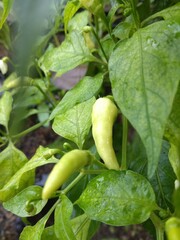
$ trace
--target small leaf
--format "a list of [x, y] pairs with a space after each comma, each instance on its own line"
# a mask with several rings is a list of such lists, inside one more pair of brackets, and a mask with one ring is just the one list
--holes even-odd
[[45, 148], [41, 146], [40, 146], [33, 157], [17, 171], [15, 173], [3, 187], [0, 191], [0, 201], [4, 202], [16, 195], [19, 192], [26, 187], [33, 184], [34, 182], [34, 169], [40, 166], [50, 163], [57, 163], [58, 160], [53, 156], [56, 153], [60, 151], [56, 149]]
[[96, 59], [91, 53], [89, 49], [86, 45], [84, 38], [81, 32], [76, 30], [75, 32], [75, 30], [68, 34], [66, 38], [61, 45], [57, 48], [50, 49], [46, 51], [44, 55], [40, 58], [39, 63], [40, 66], [42, 70], [46, 73], [47, 73], [51, 70], [52, 71], [57, 72], [58, 75], [62, 75], [62, 74], [67, 72], [84, 63], [96, 61]]
[[3, 0], [3, 12], [0, 22], [0, 29], [1, 29], [3, 25], [6, 20], [6, 18], [7, 18], [13, 4], [14, 0]]
[[42, 192], [42, 188], [39, 186], [30, 186], [28, 187], [3, 204], [4, 208], [7, 210], [20, 217], [26, 217], [33, 216], [39, 213], [43, 208], [47, 202], [47, 200], [42, 200], [41, 198]]
[[76, 238], [72, 230], [70, 219], [73, 210], [73, 206], [70, 200], [64, 195], [63, 194], [61, 203], [58, 205], [57, 206], [55, 210], [55, 220], [54, 229], [57, 237], [61, 239], [62, 240], [76, 240]]
[[64, 12], [64, 23], [65, 33], [67, 33], [68, 24], [71, 19], [78, 10], [80, 8], [80, 4], [79, 1], [75, 0], [71, 1], [68, 1], [65, 7]]
[[76, 203], [82, 208], [89, 218], [98, 221], [103, 222], [107, 224], [118, 226], [122, 226], [141, 223], [147, 220], [150, 216], [152, 211], [156, 209], [155, 195], [151, 186], [147, 179], [141, 175], [137, 173], [130, 171], [117, 171], [109, 170], [104, 173], [94, 178], [89, 184]]
[[71, 109], [65, 112], [64, 114], [58, 115], [55, 118], [52, 127], [55, 132], [61, 136], [76, 143], [79, 148], [81, 149], [88, 134], [91, 126], [91, 117], [92, 107], [95, 101], [94, 97], [89, 100], [79, 104], [75, 106]]
[[28, 160], [24, 154], [24, 153], [19, 150], [11, 143], [0, 153], [0, 188], [4, 187], [4, 186], [17, 171], [26, 163], [27, 163]]
[[60, 102], [53, 111], [50, 116], [50, 120], [51, 120], [57, 115], [59, 115], [65, 112], [73, 107], [77, 104], [85, 101], [93, 97], [94, 96], [96, 96], [100, 89], [103, 82], [103, 76], [102, 74], [98, 74], [97, 76], [91, 77], [87, 76], [82, 79], [81, 81], [76, 84], [74, 88], [68, 91]]
[[180, 48], [178, 47], [180, 44], [180, 30], [179, 25], [170, 21], [161, 21], [150, 25], [148, 27], [138, 30], [130, 39], [122, 41], [119, 43], [111, 56], [109, 64], [110, 76], [114, 98], [122, 112], [127, 118], [129, 120], [140, 136], [146, 149], [148, 160], [148, 176], [152, 177], [156, 169], [158, 162], [161, 149], [163, 135], [167, 119], [170, 113], [179, 82], [180, 68], [180, 64], [179, 60], [180, 56]]
[[10, 116], [10, 114], [12, 110], [12, 103], [13, 101], [12, 96], [10, 92], [5, 92], [1, 98], [0, 101], [0, 124], [6, 127], [6, 130], [8, 130], [8, 124]]

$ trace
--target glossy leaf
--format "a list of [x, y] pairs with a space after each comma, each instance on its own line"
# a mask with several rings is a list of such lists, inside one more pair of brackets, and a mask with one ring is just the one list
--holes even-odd
[[76, 203], [82, 208], [89, 218], [98, 221], [103, 222], [107, 224], [118, 226], [122, 226], [141, 223], [147, 220], [150, 216], [152, 211], [156, 209], [155, 199], [155, 195], [151, 186], [147, 179], [141, 175], [137, 173], [130, 171], [117, 171], [109, 170], [104, 173], [94, 178], [89, 184]]
[[23, 167], [24, 164], [28, 161], [24, 153], [19, 150], [11, 143], [0, 153], [0, 189], [4, 187], [4, 186], [10, 179], [19, 169]]
[[73, 206], [70, 200], [64, 195], [61, 198], [61, 203], [56, 207], [55, 212], [55, 220], [54, 229], [57, 237], [61, 239], [62, 240], [76, 240], [76, 238], [73, 232], [70, 220], [71, 215], [73, 210]]
[[11, 110], [12, 112], [12, 103], [13, 101], [11, 93], [7, 92], [5, 92], [1, 98], [0, 101], [0, 124], [6, 127], [6, 130], [8, 130], [8, 126]]
[[76, 143], [79, 148], [82, 149], [82, 147], [89, 132], [91, 125], [91, 117], [92, 107], [96, 99], [94, 97], [89, 100], [85, 102], [79, 104], [75, 106], [71, 109], [66, 112], [65, 113], [55, 117], [52, 127], [55, 132], [61, 136]]
[[39, 186], [37, 186], [33, 185], [35, 186], [30, 186], [25, 189], [3, 204], [4, 208], [7, 210], [20, 217], [26, 217], [33, 216], [39, 213], [43, 208], [47, 202], [47, 200], [42, 200], [41, 196], [42, 194], [42, 188]]
[[66, 38], [61, 45], [57, 48], [50, 49], [46, 51], [44, 55], [40, 58], [39, 63], [40, 66], [42, 70], [46, 73], [50, 71], [58, 72], [56, 73], [59, 75], [61, 75], [78, 66], [87, 62], [91, 62], [96, 61], [96, 59], [91, 53], [89, 49], [86, 45], [84, 38], [81, 32], [79, 31], [72, 31]]
[[[77, 104], [85, 101], [93, 97], [94, 96], [96, 96], [100, 89], [103, 82], [103, 76], [101, 73], [93, 77], [85, 76], [80, 82], [76, 84], [74, 88], [68, 91], [63, 98], [56, 107], [53, 111], [50, 116], [50, 119], [52, 119], [57, 115], [59, 115], [65, 112], [73, 107]], [[73, 98], [73, 102], [72, 100]]]
[[142, 29], [140, 29], [129, 39], [119, 43], [111, 56], [109, 64], [110, 76], [114, 98], [122, 112], [127, 118], [140, 135], [147, 152], [148, 160], [148, 173], [149, 177], [152, 177], [156, 169], [158, 162], [161, 149], [163, 135], [167, 119], [170, 113], [177, 88], [179, 83], [180, 67], [179, 56], [180, 58], [180, 33], [179, 25], [169, 21], [160, 21]]
[[50, 163], [57, 163], [58, 160], [52, 155], [58, 152], [58, 151], [59, 150], [55, 149], [44, 148], [40, 146], [31, 160], [30, 160], [17, 171], [3, 187], [0, 191], [0, 201], [4, 202], [5, 201], [6, 201], [17, 194], [19, 192], [26, 187], [33, 184], [34, 180], [34, 174], [32, 174], [32, 171], [36, 168], [43, 165]]

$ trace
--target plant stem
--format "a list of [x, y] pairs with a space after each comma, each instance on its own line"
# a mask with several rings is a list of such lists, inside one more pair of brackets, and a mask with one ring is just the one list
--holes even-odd
[[150, 218], [156, 230], [156, 239], [159, 240], [164, 240], [164, 224], [158, 216], [154, 213], [152, 213]]
[[128, 123], [127, 118], [123, 115], [122, 119], [123, 123], [123, 130], [122, 145], [122, 157], [121, 168], [122, 170], [126, 170], [127, 166], [127, 147], [128, 131]]
[[42, 126], [47, 122], [48, 122], [48, 119], [44, 121], [34, 125], [34, 126], [31, 127], [25, 130], [20, 133], [13, 136], [11, 137], [13, 138], [17, 138], [22, 137], [27, 134], [37, 129]]
[[92, 32], [94, 35], [100, 48], [102, 53], [104, 56], [106, 60], [107, 63], [108, 61], [108, 59], [106, 54], [103, 48], [98, 36], [95, 31], [93, 27], [92, 28]]
[[138, 13], [136, 9], [136, 7], [134, 1], [135, 0], [130, 0], [130, 2], [131, 6], [134, 19], [135, 24], [137, 29], [141, 28], [140, 27], [140, 22]]
[[86, 173], [80, 172], [78, 176], [63, 190], [60, 192], [63, 194], [67, 194], [80, 180], [86, 175], [84, 174]]

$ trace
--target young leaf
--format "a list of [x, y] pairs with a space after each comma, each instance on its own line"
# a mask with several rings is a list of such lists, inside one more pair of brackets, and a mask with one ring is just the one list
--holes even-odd
[[85, 101], [93, 97], [94, 96], [96, 96], [100, 89], [103, 82], [103, 75], [100, 73], [93, 77], [85, 76], [81, 81], [76, 84], [74, 88], [68, 91], [60, 102], [53, 111], [50, 116], [50, 120], [51, 120], [57, 115], [59, 115], [65, 112], [73, 107], [77, 104]]
[[149, 177], [152, 177], [156, 169], [158, 162], [161, 149], [163, 135], [166, 122], [170, 113], [179, 81], [180, 69], [179, 59], [180, 55], [180, 33], [179, 25], [169, 21], [159, 21], [143, 29], [139, 29], [130, 39], [122, 41], [119, 43], [111, 56], [109, 64], [110, 76], [114, 98], [123, 113], [128, 119], [140, 135], [147, 152], [148, 160], [148, 173]]
[[3, 207], [14, 214], [20, 217], [26, 217], [33, 216], [39, 213], [43, 208], [47, 202], [47, 200], [42, 200], [41, 196], [42, 194], [42, 188], [39, 186], [37, 186], [33, 185], [35, 186], [30, 186], [25, 189], [3, 204]]
[[52, 127], [55, 132], [61, 136], [76, 143], [79, 148], [81, 149], [88, 134], [91, 126], [91, 117], [92, 107], [95, 101], [94, 97], [86, 101], [75, 106], [71, 109], [65, 112], [64, 114], [58, 115], [55, 118]]
[[141, 223], [147, 220], [150, 216], [152, 211], [156, 209], [155, 195], [151, 186], [147, 179], [141, 175], [137, 173], [130, 171], [119, 171], [109, 170], [104, 173], [94, 178], [89, 184], [76, 203], [81, 207], [90, 219], [96, 220], [108, 224], [116, 226], [122, 226]]
[[5, 92], [1, 98], [0, 101], [0, 124], [6, 127], [6, 130], [8, 130], [8, 124], [10, 116], [10, 114], [12, 110], [12, 103], [13, 101], [12, 96], [10, 92]]
[[39, 64], [42, 70], [46, 73], [50, 71], [50, 70], [55, 72], [59, 75], [61, 75], [78, 66], [87, 62], [91, 62], [96, 61], [96, 59], [91, 53], [89, 49], [86, 45], [84, 38], [81, 32], [76, 30], [75, 32], [75, 30], [70, 33], [59, 47], [48, 50], [46, 52], [39, 60]]
[[86, 215], [87, 214], [82, 214], [84, 215], [81, 215], [77, 217], [72, 219], [71, 222], [72, 228], [77, 240], [87, 240], [88, 238], [88, 234], [91, 221]]
[[50, 163], [57, 163], [58, 160], [52, 155], [56, 153], [60, 150], [54, 149], [45, 148], [41, 146], [37, 149], [37, 150], [35, 155], [33, 156], [31, 160], [30, 160], [20, 168], [0, 190], [0, 201], [4, 202], [5, 201], [6, 201], [17, 194], [19, 192], [26, 187], [33, 184], [34, 180], [34, 170], [36, 167], [44, 165]]
[[70, 200], [64, 195], [63, 194], [61, 203], [58, 205], [57, 206], [55, 210], [55, 220], [54, 229], [57, 237], [61, 239], [62, 240], [76, 240], [76, 238], [72, 230], [70, 219], [73, 210], [73, 206]]
[[71, 19], [78, 10], [80, 8], [80, 4], [79, 1], [75, 0], [71, 1], [68, 1], [65, 7], [64, 12], [64, 25], [65, 33], [67, 33], [68, 24]]
[[0, 189], [4, 187], [4, 186], [10, 179], [19, 169], [23, 167], [24, 164], [28, 161], [24, 153], [19, 150], [11, 143], [0, 153]]

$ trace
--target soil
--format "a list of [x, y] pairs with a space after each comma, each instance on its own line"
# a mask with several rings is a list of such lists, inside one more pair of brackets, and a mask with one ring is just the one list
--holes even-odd
[[[109, 226], [102, 224], [99, 230], [96, 234], [91, 240], [119, 240], [117, 239], [124, 240], [153, 240], [150, 236], [141, 225], [136, 225], [125, 227], [115, 227]], [[51, 128], [46, 127], [42, 127], [37, 130], [23, 138], [19, 147], [21, 148], [28, 158], [31, 158], [39, 145], [46, 146], [51, 143], [56, 139], [57, 135], [53, 132]], [[25, 225], [20, 218], [8, 212], [0, 205], [0, 240], [18, 240], [19, 236]], [[52, 167], [51, 165], [47, 165], [37, 169], [36, 180], [38, 182], [43, 182], [44, 176], [48, 174]], [[35, 218], [30, 218], [31, 221], [33, 224], [38, 220]]]

